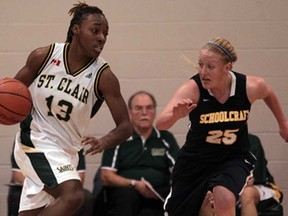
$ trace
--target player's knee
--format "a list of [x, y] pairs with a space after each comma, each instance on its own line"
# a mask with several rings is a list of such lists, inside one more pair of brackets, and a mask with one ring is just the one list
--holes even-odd
[[84, 192], [82, 188], [81, 190], [77, 190], [75, 194], [75, 191], [73, 192], [74, 196], [73, 203], [77, 204], [81, 207], [84, 201]]
[[83, 205], [84, 201], [84, 194], [83, 189], [79, 190], [71, 191], [71, 193], [64, 194], [66, 195], [62, 197], [62, 200], [65, 202], [67, 206], [74, 207], [72, 208], [78, 209]]
[[218, 209], [229, 209], [233, 207], [233, 209], [236, 204], [236, 199], [233, 193], [229, 192], [227, 193], [221, 193], [223, 194], [219, 196], [215, 196], [214, 199], [215, 205], [216, 205]]
[[257, 203], [259, 198], [258, 199], [259, 195], [258, 192], [255, 188], [251, 187], [246, 187], [240, 197], [240, 199], [241, 205], [245, 205], [247, 203]]
[[217, 203], [219, 207], [220, 204], [222, 208], [223, 207], [235, 206], [235, 198], [233, 197], [224, 197], [219, 203], [219, 199]]

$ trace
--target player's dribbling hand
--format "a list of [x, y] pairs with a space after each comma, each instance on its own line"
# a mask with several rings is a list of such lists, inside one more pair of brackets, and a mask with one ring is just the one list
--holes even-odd
[[81, 142], [81, 145], [84, 146], [90, 145], [91, 147], [84, 152], [84, 155], [93, 155], [97, 153], [101, 153], [104, 149], [104, 143], [100, 140], [94, 137], [84, 137]]

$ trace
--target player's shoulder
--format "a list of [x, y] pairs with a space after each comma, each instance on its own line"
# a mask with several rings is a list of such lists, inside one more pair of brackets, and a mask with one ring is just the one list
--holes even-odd
[[253, 76], [249, 75], [248, 77], [247, 75], [247, 83], [253, 86], [256, 86], [265, 84], [265, 79], [263, 77], [257, 76]]
[[34, 59], [37, 58], [35, 59], [40, 58], [45, 58], [49, 52], [51, 48], [51, 45], [47, 45], [49, 46], [39, 47], [35, 49], [30, 53], [30, 57], [33, 57]]
[[52, 52], [50, 51], [53, 50], [53, 49], [51, 45], [47, 45], [49, 46], [39, 47], [35, 49], [29, 54], [26, 64], [32, 71], [38, 71], [41, 66], [42, 66], [46, 59], [48, 59]]

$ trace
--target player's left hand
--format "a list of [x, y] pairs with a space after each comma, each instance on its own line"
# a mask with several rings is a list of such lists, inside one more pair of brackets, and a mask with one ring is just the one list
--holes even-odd
[[104, 149], [105, 144], [99, 139], [98, 139], [94, 137], [84, 137], [81, 142], [81, 145], [84, 146], [90, 145], [91, 147], [84, 152], [84, 155], [93, 155], [97, 153], [101, 153]]

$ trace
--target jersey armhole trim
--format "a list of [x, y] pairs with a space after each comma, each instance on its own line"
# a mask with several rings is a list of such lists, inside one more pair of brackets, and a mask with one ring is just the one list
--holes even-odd
[[96, 97], [102, 101], [104, 101], [104, 98], [102, 93], [99, 88], [99, 84], [101, 75], [106, 68], [109, 67], [108, 63], [105, 63], [98, 71], [97, 75], [95, 79], [94, 89]]
[[48, 62], [48, 61], [52, 55], [53, 52], [55, 47], [55, 43], [51, 44], [48, 52], [46, 57], [45, 58], [43, 62], [38, 70], [37, 75], [39, 75], [42, 71]]

